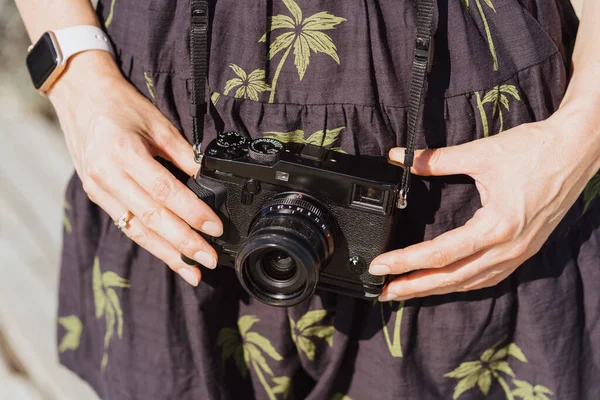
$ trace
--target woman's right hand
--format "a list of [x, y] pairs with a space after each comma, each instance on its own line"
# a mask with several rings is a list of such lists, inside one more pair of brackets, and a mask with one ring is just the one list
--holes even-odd
[[193, 176], [199, 168], [194, 159], [192, 147], [158, 109], [127, 82], [108, 53], [89, 51], [72, 58], [69, 67], [48, 95], [55, 108], [76, 170], [90, 199], [116, 220], [129, 210], [135, 215], [123, 230], [135, 242], [163, 261], [189, 283], [196, 286], [202, 276], [198, 268], [188, 265], [181, 260], [181, 253], [211, 269], [216, 267], [217, 257], [215, 250], [198, 234], [190, 226], [212, 236], [220, 236], [223, 230], [221, 221], [214, 212], [158, 162], [153, 157], [159, 156], [172, 162], [188, 175]]

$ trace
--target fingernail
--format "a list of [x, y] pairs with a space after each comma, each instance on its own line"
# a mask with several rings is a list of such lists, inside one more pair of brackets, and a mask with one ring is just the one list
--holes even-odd
[[369, 269], [369, 273], [373, 275], [387, 275], [391, 273], [391, 271], [389, 267], [385, 265], [371, 265]]
[[199, 263], [210, 269], [215, 269], [217, 264], [217, 262], [215, 258], [210, 254], [206, 252], [200, 251], [198, 251], [198, 252], [194, 254], [194, 259]]
[[383, 293], [380, 297], [379, 295], [379, 301], [382, 302], [392, 301], [397, 299], [397, 296], [393, 293], [388, 293], [384, 294]]
[[189, 269], [187, 268], [189, 267], [184, 267], [178, 270], [178, 274], [187, 282], [191, 285], [195, 287], [198, 285], [199, 281], [197, 274], [193, 271]]
[[403, 161], [405, 153], [405, 149], [403, 148], [395, 148], [391, 150], [391, 152], [390, 157], [400, 162]]
[[222, 235], [223, 231], [222, 225], [216, 222], [211, 221], [207, 221], [202, 225], [201, 229], [203, 232], [209, 235], [214, 237], [218, 237]]

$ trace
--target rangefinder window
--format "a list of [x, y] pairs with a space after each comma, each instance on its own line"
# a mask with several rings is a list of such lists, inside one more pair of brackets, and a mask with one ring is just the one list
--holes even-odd
[[372, 211], [381, 214], [386, 214], [387, 206], [389, 195], [389, 191], [374, 187], [355, 184], [353, 190], [351, 205], [351, 207], [368, 211]]

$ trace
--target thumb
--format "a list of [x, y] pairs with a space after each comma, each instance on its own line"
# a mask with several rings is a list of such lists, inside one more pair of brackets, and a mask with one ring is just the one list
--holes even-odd
[[[411, 172], [417, 175], [424, 176], [441, 176], [465, 174], [469, 175], [475, 172], [476, 168], [476, 161], [472, 154], [473, 148], [468, 144], [464, 144], [450, 147], [420, 150], [415, 150], [414, 160]], [[405, 148], [398, 147], [390, 150], [389, 155], [390, 160], [404, 165]]]

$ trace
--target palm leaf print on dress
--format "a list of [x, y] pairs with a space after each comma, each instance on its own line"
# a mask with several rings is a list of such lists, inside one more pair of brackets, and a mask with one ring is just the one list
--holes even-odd
[[[265, 354], [275, 361], [281, 361], [283, 358], [273, 346], [269, 340], [260, 334], [250, 330], [254, 324], [260, 321], [258, 317], [251, 315], [241, 316], [238, 322], [238, 329], [230, 328], [222, 328], [219, 333], [217, 340], [217, 344], [221, 349], [223, 363], [233, 357], [234, 361], [242, 376], [246, 378], [249, 368], [253, 371], [263, 386], [267, 395], [270, 400], [277, 400], [276, 394], [282, 394], [285, 399], [288, 393], [290, 381], [289, 377], [275, 377], [264, 355]], [[266, 376], [270, 377], [274, 384], [273, 388], [267, 381]]]
[[337, 393], [330, 399], [333, 400], [353, 400], [350, 397], [341, 393]]
[[150, 96], [153, 104], [156, 104], [156, 100], [154, 90], [154, 84], [151, 76], [148, 75], [147, 72], [144, 72], [144, 77], [147, 89]]
[[514, 379], [513, 383], [518, 387], [512, 391], [515, 397], [520, 397], [525, 400], [550, 400], [548, 396], [554, 394], [549, 389], [541, 385], [536, 385], [534, 386], [529, 383], [525, 381]]
[[[331, 130], [320, 130], [315, 132], [306, 138], [303, 130], [299, 129], [294, 131], [284, 132], [264, 132], [264, 136], [268, 138], [276, 139], [284, 143], [303, 143], [326, 147], [330, 146], [339, 139], [340, 132], [346, 127], [339, 127]], [[330, 149], [339, 152], [345, 153], [340, 147], [335, 147]]]
[[[515, 374], [507, 361], [509, 356], [518, 360], [524, 363], [528, 362], [521, 349], [514, 343], [510, 343], [505, 346], [499, 347], [507, 340], [503, 337], [500, 341], [484, 351], [478, 361], [468, 361], [461, 364], [454, 370], [444, 375], [444, 377], [462, 379], [455, 385], [453, 396], [454, 400], [458, 399], [463, 393], [473, 388], [477, 385], [482, 394], [487, 397], [492, 386], [494, 380], [499, 384], [503, 391], [507, 400], [514, 400], [515, 396], [521, 396], [521, 394], [529, 393], [524, 389], [515, 393], [511, 389], [507, 379], [511, 378], [514, 385], [518, 388], [523, 387], [526, 382], [517, 380]], [[538, 385], [534, 387], [541, 388], [547, 394], [551, 394], [550, 390], [542, 386]]]
[[268, 34], [273, 31], [279, 29], [287, 30], [272, 41], [266, 58], [271, 61], [279, 52], [284, 51], [275, 72], [271, 86], [271, 94], [268, 102], [273, 104], [277, 83], [282, 69], [292, 48], [294, 49], [295, 65], [301, 82], [309, 65], [311, 52], [316, 53], [326, 53], [339, 65], [340, 59], [337, 53], [337, 48], [330, 36], [322, 31], [332, 30], [347, 19], [332, 15], [326, 11], [319, 12], [303, 19], [303, 12], [294, 0], [282, 0], [291, 15], [276, 15], [268, 18], [267, 29], [266, 33], [260, 38], [259, 42], [266, 42]]
[[77, 316], [73, 315], [58, 318], [58, 323], [65, 329], [65, 333], [58, 348], [59, 353], [63, 353], [67, 350], [78, 350], [80, 343], [80, 338], [83, 327], [81, 321]]
[[[483, 8], [481, 4], [481, 0], [474, 0], [475, 3], [483, 23], [491, 55], [493, 59], [493, 70], [498, 71], [499, 67], [494, 45], [491, 33], [487, 19]], [[494, 13], [496, 12], [495, 8], [491, 0], [484, 0], [487, 6], [492, 9]], [[467, 9], [469, 9], [469, 0], [461, 0]]]
[[404, 300], [399, 302], [391, 302], [390, 305], [393, 311], [393, 304], [396, 303], [398, 304], [395, 312], [395, 320], [394, 325], [393, 336], [390, 338], [388, 327], [385, 319], [384, 312], [384, 302], [378, 302], [380, 306], [380, 312], [381, 316], [382, 328], [387, 345], [391, 355], [394, 357], [399, 358], [403, 357], [403, 354], [401, 344], [401, 324], [404, 306]]
[[109, 13], [105, 21], [105, 28], [108, 28], [112, 22], [114, 15], [114, 9], [116, 1], [117, 0], [111, 0], [111, 3]]
[[590, 180], [584, 190], [583, 194], [584, 206], [583, 213], [587, 212], [587, 211], [592, 203], [600, 194], [600, 171]]
[[292, 339], [296, 344], [298, 349], [305, 354], [308, 359], [312, 361], [315, 359], [316, 351], [316, 346], [312, 339], [316, 338], [324, 339], [327, 344], [331, 347], [333, 344], [334, 325], [315, 325], [327, 316], [328, 312], [327, 310], [312, 310], [305, 314], [296, 322], [290, 317], [290, 322]]
[[106, 321], [106, 330], [104, 338], [104, 352], [101, 363], [101, 370], [104, 371], [108, 362], [108, 350], [116, 328], [118, 337], [122, 339], [123, 333], [123, 315], [119, 299], [114, 288], [130, 288], [129, 281], [118, 276], [116, 273], [109, 271], [102, 273], [100, 269], [100, 263], [97, 256], [94, 261], [93, 270], [93, 289], [95, 308], [95, 316], [98, 319], [104, 316]]
[[502, 107], [504, 107], [508, 113], [510, 109], [509, 104], [509, 99], [506, 95], [510, 95], [518, 101], [521, 101], [519, 93], [516, 87], [512, 85], [503, 84], [495, 86], [481, 98], [480, 92], [475, 92], [477, 103], [481, 118], [483, 127], [483, 133], [484, 137], [488, 137], [490, 131], [487, 117], [484, 105], [488, 103], [492, 103], [492, 117], [493, 119], [498, 112], [500, 128], [498, 133], [502, 133], [504, 128], [503, 121], [503, 112]]
[[69, 218], [68, 217], [67, 213], [72, 209], [71, 205], [66, 201], [65, 200], [63, 207], [63, 224], [64, 228], [67, 233], [71, 233], [72, 231], [72, 225]]
[[236, 74], [238, 78], [233, 78], [227, 81], [224, 90], [224, 95], [228, 95], [231, 90], [239, 86], [234, 96], [236, 98], [249, 98], [255, 101], [259, 101], [259, 94], [263, 92], [271, 90], [270, 86], [265, 82], [265, 71], [261, 69], [257, 69], [248, 74], [240, 67], [235, 64], [231, 64], [230, 67]]

